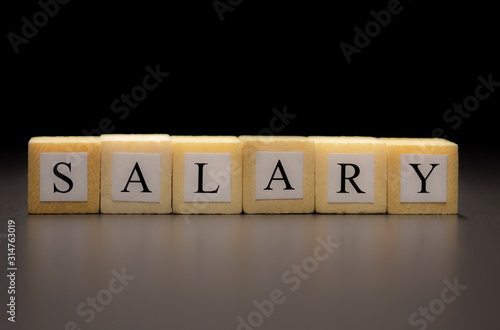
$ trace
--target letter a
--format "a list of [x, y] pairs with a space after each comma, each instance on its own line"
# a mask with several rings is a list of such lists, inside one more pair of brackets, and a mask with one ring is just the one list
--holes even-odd
[[[284, 190], [296, 190], [291, 185], [288, 179], [281, 162], [279, 159], [274, 170], [271, 178], [267, 186], [264, 190], [274, 190], [270, 187], [273, 180], [283, 180], [285, 184], [285, 186]], [[281, 174], [281, 178], [275, 178], [275, 175], [278, 168]]]
[[[133, 182], [134, 183], [141, 183], [143, 190], [140, 192], [151, 193], [145, 181], [144, 177], [140, 168], [138, 162], [136, 162], [129, 178], [124, 189], [120, 192], [129, 192], [131, 191], [127, 190], [129, 183]], [[132, 180], [132, 178], [134, 174], [136, 171], [139, 178], [139, 180]]]

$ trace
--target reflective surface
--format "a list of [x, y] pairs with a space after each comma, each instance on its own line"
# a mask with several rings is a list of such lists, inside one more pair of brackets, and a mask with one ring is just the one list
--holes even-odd
[[[7, 188], [19, 187], [8, 192], [2, 190], [2, 214], [0, 233], [6, 233], [8, 218], [16, 220], [17, 239], [16, 324], [6, 320], [6, 304], [2, 304], [0, 324], [3, 329], [210, 329], [497, 329], [499, 324], [500, 270], [499, 178], [491, 164], [481, 171], [473, 171], [474, 163], [465, 159], [461, 164], [460, 216], [334, 215], [206, 215], [200, 216], [162, 215], [26, 215], [24, 168], [2, 170]], [[7, 303], [6, 256], [6, 238], [1, 236], [0, 299]]]

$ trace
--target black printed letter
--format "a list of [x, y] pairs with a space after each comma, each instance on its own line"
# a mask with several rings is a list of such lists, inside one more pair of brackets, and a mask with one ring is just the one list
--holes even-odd
[[[285, 186], [284, 190], [296, 190], [291, 185], [287, 177], [281, 162], [279, 159], [278, 162], [274, 170], [271, 178], [268, 184], [268, 186], [263, 190], [273, 190], [270, 186], [273, 180], [283, 180], [285, 184]], [[274, 177], [278, 169], [279, 169], [281, 174], [281, 178], [276, 178]]]
[[203, 188], [203, 167], [208, 163], [196, 163], [194, 164], [198, 165], [198, 190], [194, 193], [217, 193], [220, 186], [220, 184], [215, 190], [209, 191], [204, 191]]
[[[141, 183], [142, 185], [143, 190], [141, 192], [151, 193], [146, 184], [144, 177], [140, 168], [137, 162], [136, 162], [134, 166], [133, 170], [127, 182], [125, 188], [120, 192], [130, 192], [127, 190], [129, 183], [133, 182], [136, 183]], [[139, 180], [132, 180], [132, 177], [135, 171], [137, 174], [139, 178]]]
[[[336, 193], [348, 193], [345, 188], [346, 184], [346, 180], [350, 180], [349, 181], [356, 191], [358, 193], [366, 193], [360, 189], [354, 181], [354, 177], [355, 178], [360, 174], [360, 170], [358, 166], [354, 164], [348, 163], [336, 163], [341, 166], [341, 189]], [[354, 168], [354, 174], [350, 177], [346, 177], [346, 166], [350, 166]]]
[[71, 173], [71, 163], [68, 163], [60, 162], [54, 165], [53, 172], [56, 176], [64, 181], [68, 184], [68, 188], [65, 190], [59, 190], [54, 183], [54, 193], [58, 192], [61, 193], [66, 193], [70, 191], [73, 187], [73, 183], [71, 179], [58, 171], [58, 167], [61, 165], [66, 165]]
[[438, 164], [430, 164], [432, 167], [426, 177], [423, 176], [418, 167], [421, 164], [408, 164], [411, 165], [413, 167], [421, 181], [421, 190], [417, 193], [429, 193], [426, 189], [426, 181], [436, 166], [440, 165]]

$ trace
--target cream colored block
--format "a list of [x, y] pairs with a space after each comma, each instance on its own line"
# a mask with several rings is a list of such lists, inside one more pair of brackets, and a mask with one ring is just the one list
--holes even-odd
[[240, 136], [243, 146], [243, 212], [248, 213], [314, 213], [314, 141], [306, 137], [292, 136]]
[[387, 176], [386, 153], [386, 143], [372, 137], [326, 137], [314, 136], [310, 137], [315, 143], [315, 212], [320, 213], [386, 213], [387, 199]]
[[439, 138], [384, 138], [380, 140], [387, 142], [388, 166], [388, 213], [397, 214], [456, 214], [458, 210], [458, 147], [455, 143]]
[[100, 157], [101, 143], [99, 137], [32, 137], [28, 144], [28, 212], [37, 214], [50, 213], [99, 213], [100, 179]]
[[173, 191], [172, 196], [173, 212], [180, 214], [238, 214], [242, 212], [242, 143], [236, 136], [172, 136], [173, 158]]
[[152, 214], [163, 214], [172, 212], [171, 199], [172, 151], [170, 135], [165, 134], [106, 134], [101, 136], [102, 145], [101, 158], [101, 213]]

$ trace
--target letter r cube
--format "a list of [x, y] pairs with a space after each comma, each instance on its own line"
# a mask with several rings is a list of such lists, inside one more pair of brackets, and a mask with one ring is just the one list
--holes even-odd
[[386, 157], [386, 144], [375, 137], [344, 137], [322, 136], [312, 136], [309, 138], [315, 142], [315, 178], [316, 184], [315, 209], [317, 213], [386, 213], [387, 174]]

